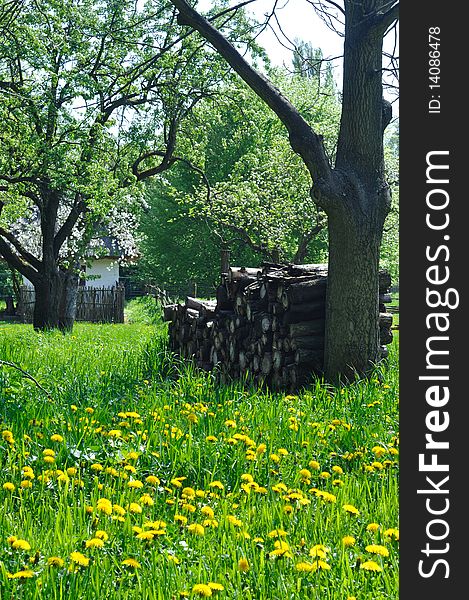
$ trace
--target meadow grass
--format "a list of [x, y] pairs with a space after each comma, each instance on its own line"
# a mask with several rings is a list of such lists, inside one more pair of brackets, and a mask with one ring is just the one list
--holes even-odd
[[0, 599], [126, 599], [170, 600], [186, 597], [213, 597], [249, 600], [311, 599], [332, 600], [377, 600], [398, 598], [398, 371], [397, 338], [392, 345], [388, 366], [379, 366], [372, 378], [339, 389], [315, 382], [297, 394], [273, 394], [239, 384], [217, 386], [213, 377], [175, 359], [165, 348], [165, 326], [137, 323], [120, 325], [77, 324], [72, 335], [34, 333], [28, 325], [0, 325], [0, 359], [16, 362], [36, 378], [52, 399], [16, 370], [0, 367]]

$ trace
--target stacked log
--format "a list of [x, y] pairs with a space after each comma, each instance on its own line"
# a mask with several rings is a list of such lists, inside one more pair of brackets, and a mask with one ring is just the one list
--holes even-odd
[[[321, 374], [323, 365], [325, 316], [325, 297], [327, 282], [327, 265], [321, 264], [300, 265], [264, 263], [261, 269], [231, 267], [222, 277], [222, 281], [216, 292], [216, 300], [204, 300], [188, 297], [184, 303], [165, 307], [165, 320], [170, 321], [169, 330], [170, 348], [183, 357], [194, 359], [199, 367], [209, 371], [214, 370], [221, 381], [248, 377], [258, 384], [264, 383], [275, 389], [294, 390], [305, 384], [312, 373]], [[391, 283], [389, 272], [379, 271], [379, 324], [382, 358], [387, 355], [387, 346], [392, 340], [392, 315], [386, 311], [385, 305], [391, 301], [389, 290]]]

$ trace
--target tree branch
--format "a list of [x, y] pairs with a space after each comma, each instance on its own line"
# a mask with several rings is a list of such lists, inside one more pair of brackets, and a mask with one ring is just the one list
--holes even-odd
[[49, 400], [53, 400], [51, 395], [32, 375], [14, 363], [6, 361], [0, 359], [0, 366], [4, 366], [12, 368], [20, 372], [23, 377], [33, 382], [40, 390], [44, 392]]
[[8, 241], [16, 250], [21, 257], [30, 263], [31, 266], [37, 270], [39, 270], [41, 266], [41, 263], [39, 259], [25, 249], [17, 239], [16, 239], [14, 235], [4, 229], [5, 228], [0, 227], [0, 235]]
[[178, 20], [180, 24], [189, 26], [196, 30], [208, 41], [212, 44], [238, 74], [253, 90], [277, 115], [288, 130], [292, 147], [303, 159], [315, 183], [319, 180], [329, 181], [332, 177], [332, 170], [324, 150], [321, 136], [317, 135], [297, 110], [283, 94], [263, 75], [251, 66], [231, 43], [206, 19], [196, 11], [184, 0], [170, 0], [179, 11]]
[[4, 257], [4, 258], [10, 266], [18, 271], [30, 281], [33, 283], [37, 280], [38, 276], [38, 272], [29, 265], [24, 262], [24, 260], [14, 253], [7, 242], [0, 236], [0, 255]]

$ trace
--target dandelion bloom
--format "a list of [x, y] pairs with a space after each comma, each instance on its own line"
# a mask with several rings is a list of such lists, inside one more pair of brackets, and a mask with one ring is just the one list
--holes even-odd
[[136, 569], [141, 567], [140, 563], [135, 559], [131, 558], [126, 558], [128, 559], [124, 559], [121, 564], [126, 567]]
[[247, 559], [245, 558], [240, 558], [238, 562], [238, 568], [241, 572], [245, 572], [249, 571], [250, 567], [250, 565]]
[[211, 482], [209, 485], [209, 487], [214, 488], [221, 489], [219, 490], [224, 490], [224, 485], [219, 481], [218, 480]]
[[20, 539], [16, 539], [12, 544], [13, 549], [23, 550], [28, 552], [31, 548], [30, 544], [25, 540]]
[[206, 437], [206, 441], [209, 442], [217, 442], [218, 440], [218, 438], [216, 436], [210, 435]]
[[142, 508], [139, 504], [135, 503], [130, 503], [129, 506], [129, 510], [131, 513], [138, 514], [142, 513]]
[[143, 505], [148, 506], [152, 506], [154, 505], [154, 501], [152, 497], [148, 494], [143, 494], [139, 499], [140, 504]]
[[274, 538], [285, 537], [289, 534], [284, 530], [280, 528], [278, 528], [273, 530], [268, 533], [268, 537]]
[[24, 579], [31, 578], [34, 576], [34, 572], [32, 570], [28, 569], [24, 569], [17, 572], [13, 574], [8, 573], [7, 577], [10, 579]]
[[213, 519], [214, 517], [214, 513], [213, 509], [209, 506], [203, 506], [201, 509], [201, 514], [210, 519]]
[[5, 491], [13, 492], [15, 490], [15, 486], [14, 484], [10, 482], [7, 482], [2, 485], [4, 486], [2, 486]]
[[354, 515], [358, 515], [360, 514], [358, 509], [354, 506], [350, 504], [346, 504], [344, 505], [343, 506], [343, 510], [344, 510], [350, 514]]
[[202, 536], [205, 534], [205, 528], [201, 525], [196, 523], [192, 523], [194, 524], [189, 525], [187, 529], [191, 533], [195, 535]]
[[132, 480], [128, 482], [127, 485], [130, 488], [134, 488], [138, 489], [143, 487], [143, 482], [139, 480]]
[[150, 476], [147, 476], [145, 481], [150, 485], [159, 485], [160, 483], [160, 479], [157, 477], [153, 475], [148, 475]]
[[309, 555], [312, 557], [326, 558], [327, 552], [330, 550], [325, 545], [321, 544], [315, 544], [310, 550]]
[[96, 507], [98, 511], [103, 512], [109, 516], [112, 512], [112, 504], [109, 499], [104, 498], [100, 498], [97, 503]]
[[211, 590], [216, 592], [218, 591], [222, 591], [224, 590], [224, 586], [222, 584], [215, 582], [209, 582], [208, 585], [211, 589]]
[[61, 435], [57, 434], [53, 434], [50, 438], [50, 440], [54, 442], [58, 442], [59, 443], [64, 441], [64, 439]]
[[53, 557], [48, 558], [47, 563], [48, 566], [60, 568], [64, 566], [64, 561], [62, 558], [55, 556], [51, 556]]
[[301, 562], [296, 565], [296, 570], [300, 572], [312, 572], [314, 569], [313, 563], [305, 562]]
[[350, 535], [347, 535], [342, 538], [342, 542], [345, 547], [350, 547], [354, 545], [355, 545], [356, 540], [355, 537], [354, 537]]
[[365, 550], [368, 552], [380, 555], [380, 556], [387, 557], [389, 556], [389, 552], [387, 548], [381, 545], [377, 544], [372, 544], [366, 546]]
[[137, 539], [145, 541], [150, 541], [154, 539], [155, 533], [152, 531], [143, 531], [141, 532], [136, 535]]
[[90, 559], [81, 553], [77, 551], [75, 551], [70, 554], [71, 561], [76, 564], [81, 566], [86, 567], [89, 565]]
[[174, 517], [174, 521], [177, 522], [181, 523], [181, 525], [185, 525], [187, 523], [187, 519], [188, 520], [186, 516], [178, 514], [177, 513]]
[[91, 538], [85, 542], [85, 547], [88, 548], [100, 548], [104, 547], [104, 540], [99, 538]]
[[311, 460], [308, 464], [309, 467], [314, 470], [318, 470], [320, 469], [320, 465], [318, 461], [314, 460]]
[[103, 540], [106, 541], [109, 539], [109, 536], [106, 531], [102, 530], [97, 530], [94, 535], [95, 538], [98, 538]]
[[374, 561], [370, 560], [371, 561], [367, 561], [360, 564], [360, 569], [363, 569], [368, 571], [381, 572], [382, 568], [379, 564]]
[[374, 522], [367, 525], [366, 530], [373, 533], [379, 530], [379, 524]]
[[224, 424], [225, 424], [226, 427], [235, 428], [236, 428], [236, 422], [233, 420], [226, 420]]
[[236, 527], [241, 527], [242, 525], [242, 521], [233, 515], [228, 515], [227, 518], [228, 522], [232, 525]]
[[386, 540], [390, 540], [395, 539], [393, 540], [399, 541], [399, 530], [395, 528], [389, 528], [384, 531], [384, 535]]
[[177, 565], [181, 564], [180, 563], [180, 560], [175, 556], [171, 554], [168, 553], [166, 556], [169, 561]]
[[205, 584], [195, 584], [192, 589], [192, 593], [204, 597], [211, 597], [213, 594], [211, 587]]

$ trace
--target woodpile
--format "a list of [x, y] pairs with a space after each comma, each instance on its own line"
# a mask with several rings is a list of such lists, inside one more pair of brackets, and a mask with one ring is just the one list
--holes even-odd
[[[216, 300], [205, 300], [187, 297], [185, 303], [165, 306], [164, 317], [169, 323], [170, 348], [181, 356], [194, 359], [199, 367], [210, 371], [214, 369], [221, 381], [248, 377], [258, 384], [264, 383], [273, 389], [295, 390], [306, 383], [311, 373], [321, 374], [323, 363], [325, 315], [325, 296], [327, 281], [327, 265], [282, 265], [264, 262], [262, 268], [231, 267], [222, 277], [222, 281], [216, 292]], [[385, 310], [385, 305], [391, 301], [389, 290], [391, 284], [390, 275], [385, 271], [379, 271], [379, 320], [382, 357], [387, 356], [387, 346], [392, 340], [392, 315]]]

